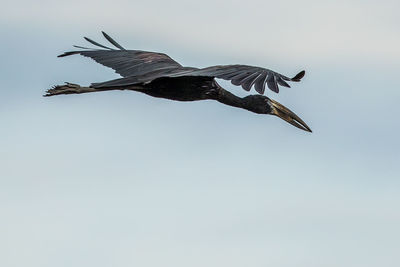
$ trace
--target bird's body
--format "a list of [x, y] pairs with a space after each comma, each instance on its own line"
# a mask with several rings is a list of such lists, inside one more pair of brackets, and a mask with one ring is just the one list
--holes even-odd
[[[203, 68], [184, 67], [165, 54], [135, 50], [126, 50], [110, 37], [103, 32], [106, 39], [118, 49], [113, 49], [100, 44], [85, 37], [88, 42], [105, 49], [93, 49], [78, 47], [85, 50], [66, 52], [58, 57], [62, 57], [77, 54], [92, 58], [101, 64], [114, 69], [122, 78], [100, 83], [94, 83], [89, 87], [84, 87], [74, 84], [68, 83], [54, 87], [48, 90], [46, 96], [65, 94], [74, 94], [112, 90], [131, 90], [141, 92], [154, 97], [180, 101], [216, 100], [221, 103], [232, 106], [245, 109], [260, 114], [269, 114], [276, 115], [299, 128], [311, 132], [310, 128], [296, 115], [281, 104], [262, 95], [267, 87], [277, 93], [279, 89], [278, 85], [290, 87], [285, 81], [299, 81], [304, 75], [304, 70], [292, 78], [290, 78], [267, 69], [244, 65], [236, 65], [214, 66]], [[259, 95], [250, 95], [242, 98], [234, 95], [221, 87], [214, 78], [230, 80], [235, 85], [241, 85], [244, 90], [248, 91], [254, 86]]]
[[193, 101], [211, 99], [215, 99], [218, 93], [219, 86], [213, 78], [207, 77], [200, 77], [185, 76], [181, 77], [173, 78], [167, 77], [163, 78], [159, 78], [147, 84], [143, 84], [144, 90], [137, 90], [154, 97], [164, 98], [172, 100], [181, 101]]

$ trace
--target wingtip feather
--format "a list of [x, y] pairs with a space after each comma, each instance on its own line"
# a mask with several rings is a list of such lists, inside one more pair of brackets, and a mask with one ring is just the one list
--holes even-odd
[[126, 49], [124, 48], [119, 44], [112, 38], [106, 33], [103, 31], [101, 31], [101, 32], [106, 39], [113, 45], [119, 49], [124, 50]]
[[93, 45], [97, 45], [96, 46], [111, 50], [115, 50], [111, 48], [98, 43], [90, 39], [91, 38], [84, 37], [85, 40], [93, 44]]
[[72, 55], [77, 53], [79, 52], [73, 51], [69, 52], [64, 52], [64, 53], [57, 56], [58, 57], [63, 57]]
[[303, 70], [297, 74], [292, 78], [291, 79], [292, 81], [299, 82], [305, 75], [305, 71]]

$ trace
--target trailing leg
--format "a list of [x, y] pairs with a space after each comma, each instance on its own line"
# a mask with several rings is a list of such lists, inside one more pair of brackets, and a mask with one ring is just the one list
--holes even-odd
[[68, 94], [77, 94], [95, 92], [114, 90], [143, 90], [143, 87], [138, 85], [134, 85], [121, 87], [102, 87], [98, 88], [90, 87], [83, 87], [77, 84], [74, 84], [66, 82], [65, 85], [57, 85], [46, 91], [45, 97], [57, 95]]
[[46, 91], [45, 97], [56, 95], [65, 94], [78, 94], [83, 93], [94, 92], [99, 91], [94, 88], [88, 87], [82, 87], [79, 85], [77, 84], [67, 83], [64, 85], [57, 85]]

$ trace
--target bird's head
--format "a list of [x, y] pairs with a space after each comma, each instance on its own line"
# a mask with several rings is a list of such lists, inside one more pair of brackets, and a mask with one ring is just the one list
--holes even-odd
[[249, 95], [244, 98], [245, 108], [253, 112], [260, 114], [267, 114], [274, 115], [286, 121], [296, 127], [305, 131], [312, 132], [312, 131], [303, 120], [302, 120], [293, 112], [281, 104], [265, 96], [261, 95]]

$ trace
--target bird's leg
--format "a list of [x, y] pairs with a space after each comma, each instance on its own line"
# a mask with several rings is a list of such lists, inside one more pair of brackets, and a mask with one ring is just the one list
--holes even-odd
[[57, 85], [46, 91], [45, 97], [64, 94], [77, 94], [95, 92], [114, 90], [139, 90], [144, 88], [140, 86], [113, 87], [103, 87], [99, 88], [89, 87], [83, 87], [77, 84], [69, 83], [67, 82], [63, 85]]
[[43, 96], [51, 96], [63, 94], [77, 94], [90, 92], [94, 92], [98, 91], [94, 88], [88, 87], [81, 87], [81, 86], [77, 84], [67, 83], [63, 84], [65, 85], [57, 85], [47, 90], [45, 95]]

